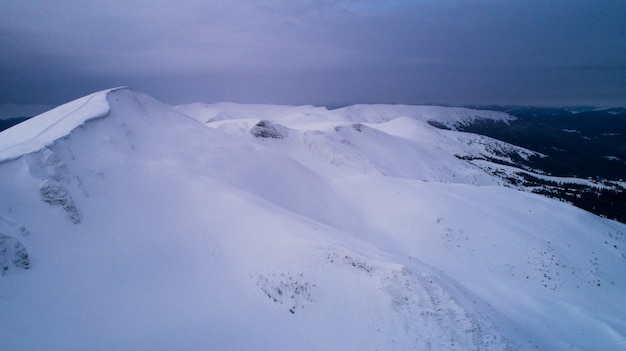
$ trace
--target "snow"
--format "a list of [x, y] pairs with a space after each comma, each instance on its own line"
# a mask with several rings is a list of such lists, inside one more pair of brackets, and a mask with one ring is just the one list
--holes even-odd
[[404, 116], [419, 120], [426, 122], [433, 121], [452, 129], [459, 125], [463, 125], [474, 121], [480, 119], [507, 121], [513, 120], [515, 117], [503, 112], [470, 109], [453, 107], [410, 105], [353, 105], [339, 110], [348, 120], [358, 122], [369, 122], [378, 123], [388, 121], [399, 116]]
[[40, 150], [57, 140], [68, 135], [72, 130], [91, 119], [103, 117], [108, 113], [108, 105], [106, 101], [107, 94], [116, 89], [111, 89], [86, 96], [68, 103], [14, 126], [3, 132], [3, 136], [0, 140], [0, 163], [18, 157], [22, 155]]
[[[453, 125], [469, 116], [504, 116], [487, 112], [412, 106], [359, 106], [335, 110], [309, 106], [194, 104], [174, 108], [128, 88], [103, 91], [40, 115], [20, 132], [0, 132], [0, 232], [5, 243], [16, 239], [29, 251], [30, 269], [10, 266], [0, 280], [0, 341], [2, 349], [91, 350], [132, 349], [138, 350], [257, 349], [292, 350], [518, 350], [623, 349], [626, 345], [626, 246], [626, 225], [598, 217], [565, 203], [498, 185], [501, 180], [455, 154], [476, 155], [506, 148], [525, 155], [529, 151], [452, 130], [438, 130], [425, 122], [432, 119]], [[284, 137], [276, 138], [251, 133], [259, 121], [268, 121]]]

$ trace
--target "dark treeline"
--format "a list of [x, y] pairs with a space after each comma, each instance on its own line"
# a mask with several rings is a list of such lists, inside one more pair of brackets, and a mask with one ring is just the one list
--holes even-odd
[[[518, 118], [508, 123], [489, 121], [480, 121], [464, 126], [460, 126], [458, 130], [485, 135], [539, 152], [547, 156], [542, 158], [532, 157], [528, 162], [516, 160], [526, 166], [541, 170], [551, 175], [591, 179], [599, 184], [608, 181], [626, 181], [626, 108], [597, 109], [585, 108], [548, 108], [483, 106], [479, 108], [506, 112]], [[528, 186], [537, 187], [534, 192], [566, 201], [590, 212], [626, 223], [626, 189], [614, 183], [611, 189], [600, 187], [582, 186], [578, 184], [557, 184], [533, 177], [528, 177], [524, 180]]]

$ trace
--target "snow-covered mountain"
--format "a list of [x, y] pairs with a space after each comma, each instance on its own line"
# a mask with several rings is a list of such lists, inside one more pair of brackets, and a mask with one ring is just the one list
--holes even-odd
[[[504, 167], [516, 168], [515, 160], [541, 155], [489, 138], [454, 130], [454, 126], [479, 118], [510, 119], [505, 113], [440, 107], [360, 105], [334, 110], [309, 106], [198, 104], [173, 107], [125, 87], [92, 94], [47, 112], [0, 133], [0, 293], [0, 345], [7, 350], [187, 350], [208, 349], [231, 350], [552, 350], [589, 349], [618, 350], [626, 348], [626, 225], [604, 219], [564, 203], [515, 189], [503, 174]], [[453, 130], [433, 128], [443, 124]]]

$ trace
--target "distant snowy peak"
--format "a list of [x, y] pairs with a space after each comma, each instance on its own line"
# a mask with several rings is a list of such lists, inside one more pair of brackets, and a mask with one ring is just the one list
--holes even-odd
[[359, 104], [333, 110], [329, 110], [325, 107], [268, 105], [225, 103], [206, 104], [202, 103], [194, 103], [175, 107], [180, 112], [207, 123], [236, 119], [255, 119], [262, 120], [291, 119], [304, 116], [313, 115], [323, 119], [359, 123], [381, 123], [404, 117], [431, 123], [451, 129], [480, 120], [509, 121], [516, 118], [504, 112], [452, 107], [411, 105]]
[[452, 107], [417, 105], [381, 105], [355, 105], [336, 110], [337, 113], [341, 113], [348, 119], [355, 122], [364, 122], [377, 123], [386, 122], [401, 117], [407, 117], [426, 122], [430, 122], [444, 126], [451, 129], [456, 129], [457, 126], [468, 124], [477, 120], [509, 121], [516, 118], [504, 112]]
[[174, 107], [179, 111], [213, 128], [234, 136], [254, 136], [261, 139], [287, 139], [292, 151], [298, 150], [347, 174], [364, 174], [375, 173], [397, 177], [455, 183], [459, 182], [480, 185], [501, 184], [507, 181], [485, 171], [484, 166], [472, 164], [473, 160], [495, 160], [509, 164], [515, 163], [511, 158], [527, 159], [531, 156], [540, 156], [534, 152], [486, 137], [455, 131], [456, 127], [479, 119], [503, 121], [511, 120], [513, 116], [500, 112], [433, 106], [389, 105], [357, 105], [331, 110], [321, 107], [303, 106], [253, 105], [226, 103], [206, 104], [196, 103]]
[[209, 104], [199, 102], [190, 104], [180, 105], [174, 108], [179, 112], [185, 114], [205, 123], [236, 119], [260, 119], [267, 120], [286, 119], [308, 115], [326, 115], [329, 111], [324, 107], [317, 107], [309, 105], [298, 106], [265, 104], [243, 104], [224, 102]]

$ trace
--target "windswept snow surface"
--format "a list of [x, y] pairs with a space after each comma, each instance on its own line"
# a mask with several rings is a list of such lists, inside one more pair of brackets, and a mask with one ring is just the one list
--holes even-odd
[[[587, 349], [618, 350], [626, 348], [626, 226], [582, 211], [568, 204], [501, 186], [502, 180], [455, 156], [499, 155], [500, 147], [525, 156], [530, 151], [450, 130], [433, 129], [426, 121], [457, 122], [457, 109], [433, 108], [427, 118], [406, 106], [360, 106], [330, 111], [319, 107], [220, 104], [171, 107], [130, 89], [113, 89], [74, 101], [0, 134], [0, 233], [5, 247], [28, 251], [29, 265], [15, 263], [16, 249], [0, 251], [4, 269], [0, 278], [0, 346], [4, 350], [582, 350]], [[467, 113], [492, 117], [491, 113], [472, 111]]]
[[75, 100], [14, 126], [3, 132], [0, 142], [0, 162], [39, 150], [66, 136], [74, 129], [82, 125], [88, 120], [105, 116], [110, 111], [106, 99], [107, 94], [113, 90], [108, 90], [89, 95]]

